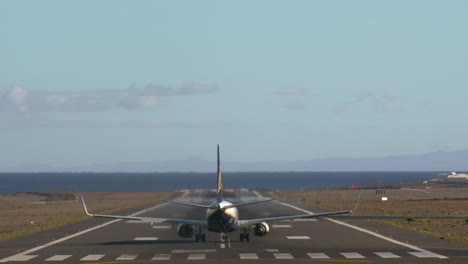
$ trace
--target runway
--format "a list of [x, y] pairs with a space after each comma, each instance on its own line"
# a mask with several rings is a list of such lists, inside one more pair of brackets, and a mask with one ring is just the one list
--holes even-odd
[[[144, 224], [134, 221], [99, 219], [94, 218], [79, 223], [6, 242], [0, 244], [0, 263], [142, 263], [153, 262], [176, 263], [207, 262], [290, 263], [332, 262], [373, 263], [468, 263], [468, 248], [465, 246], [365, 220], [340, 220], [329, 218], [307, 219], [273, 223], [271, 232], [262, 238], [251, 235], [251, 242], [239, 242], [239, 232], [230, 233], [227, 241], [221, 241], [221, 235], [209, 232], [205, 243], [178, 237], [176, 231], [176, 227], [160, 224]], [[157, 217], [205, 220], [205, 210], [176, 204], [161, 203], [142, 208], [138, 208], [121, 213]], [[299, 214], [306, 212], [317, 212], [316, 208], [309, 208], [278, 201], [239, 207], [240, 219]], [[250, 201], [257, 198], [265, 193], [247, 190], [229, 191], [225, 190], [225, 199], [233, 203]], [[215, 192], [197, 191], [183, 193], [180, 201], [202, 204], [206, 204], [215, 199]], [[91, 212], [93, 208], [93, 201], [89, 201], [88, 206]]]

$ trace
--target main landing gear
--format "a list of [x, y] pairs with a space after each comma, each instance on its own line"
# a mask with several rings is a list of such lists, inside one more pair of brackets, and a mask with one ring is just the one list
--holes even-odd
[[250, 238], [249, 233], [248, 233], [246, 228], [244, 228], [242, 233], [240, 233], [240, 241], [243, 242], [244, 240], [244, 239], [248, 242], [250, 242]]
[[206, 242], [206, 234], [195, 234], [195, 238], [196, 242], [201, 242], [199, 241], [203, 242]]
[[203, 229], [202, 231], [202, 228], [199, 228], [197, 233], [195, 235], [195, 241], [198, 242], [206, 242], [206, 234], [202, 233]]

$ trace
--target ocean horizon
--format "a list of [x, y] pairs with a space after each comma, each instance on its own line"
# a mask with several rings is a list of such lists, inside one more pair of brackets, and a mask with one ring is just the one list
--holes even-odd
[[[0, 194], [8, 194], [22, 192], [57, 191], [170, 191], [185, 189], [211, 189], [216, 187], [216, 173], [0, 173]], [[229, 172], [223, 173], [223, 186], [228, 189], [246, 188], [251, 189], [293, 190], [298, 189], [311, 189], [331, 187], [345, 187], [351, 185], [361, 186], [366, 185], [384, 185], [420, 182], [436, 178], [440, 172], [429, 171], [425, 172], [367, 172]]]

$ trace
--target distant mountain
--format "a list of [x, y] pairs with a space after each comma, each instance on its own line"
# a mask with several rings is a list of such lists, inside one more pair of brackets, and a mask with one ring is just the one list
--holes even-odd
[[[468, 171], [468, 150], [447, 152], [441, 151], [418, 155], [406, 155], [371, 158], [332, 158], [316, 159], [304, 161], [283, 161], [261, 162], [223, 162], [223, 171], [309, 171]], [[88, 166], [70, 167], [54, 167], [46, 165], [36, 164], [27, 164], [19, 166], [0, 168], [0, 172], [212, 172], [216, 171], [216, 161], [209, 161], [196, 157], [191, 157], [184, 159], [176, 160], [145, 162], [125, 162], [105, 164], [92, 164]]]

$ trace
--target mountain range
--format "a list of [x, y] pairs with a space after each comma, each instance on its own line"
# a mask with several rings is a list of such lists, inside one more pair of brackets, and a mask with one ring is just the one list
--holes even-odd
[[[234, 162], [222, 161], [223, 171], [235, 172], [258, 171], [345, 171], [468, 171], [468, 150], [444, 152], [440, 151], [417, 155], [406, 155], [366, 158], [328, 158], [297, 161], [241, 162]], [[99, 164], [91, 164], [86, 166], [66, 167], [59, 167], [41, 164], [25, 164], [16, 166], [4, 167], [0, 167], [0, 172], [117, 172], [216, 172], [216, 162], [203, 159], [196, 157], [191, 157], [183, 159], [162, 161], [126, 162]]]

